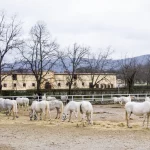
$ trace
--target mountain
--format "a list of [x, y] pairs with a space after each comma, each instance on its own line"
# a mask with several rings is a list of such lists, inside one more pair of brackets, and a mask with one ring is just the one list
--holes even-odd
[[[143, 55], [135, 57], [122, 59], [113, 60], [109, 60], [109, 64], [112, 64], [110, 65], [105, 68], [106, 69], [112, 68], [112, 65], [113, 65], [115, 69], [119, 69], [119, 65], [117, 64], [121, 64], [122, 61], [124, 60], [124, 61], [126, 60], [128, 62], [132, 60], [133, 59], [135, 59], [137, 62], [138, 63], [143, 65], [147, 63], [147, 59], [150, 58], [150, 54], [146, 55]], [[58, 72], [63, 72], [66, 70], [64, 70], [62, 65], [60, 61], [58, 61], [54, 67], [52, 69], [53, 71]], [[69, 60], [65, 60], [65, 63], [68, 64], [68, 67], [71, 72], [71, 68]], [[86, 68], [87, 65], [85, 64], [80, 64], [80, 67]]]
[[[136, 59], [138, 63], [142, 64], [142, 65], [146, 64], [148, 58], [150, 58], [150, 54], [148, 55], [144, 55], [131, 58], [120, 59], [114, 60], [109, 60], [109, 63], [110, 65], [104, 68], [107, 70], [113, 67], [112, 66], [112, 65], [115, 66], [115, 69], [119, 69], [119, 65], [117, 64], [120, 64], [123, 60], [130, 61], [132, 59]], [[63, 67], [63, 66], [60, 60], [58, 60], [54, 66], [53, 66], [51, 70], [55, 72], [61, 73], [65, 71], [66, 71]], [[66, 59], [65, 62], [67, 64], [67, 68], [71, 71], [72, 70], [72, 66], [70, 65], [71, 63], [69, 59]], [[81, 64], [80, 64], [79, 68], [86, 68], [87, 66], [87, 64], [83, 63]], [[15, 69], [17, 69], [21, 67], [21, 64], [19, 63], [17, 63], [15, 67]], [[43, 69], [47, 70], [48, 68], [46, 67]]]

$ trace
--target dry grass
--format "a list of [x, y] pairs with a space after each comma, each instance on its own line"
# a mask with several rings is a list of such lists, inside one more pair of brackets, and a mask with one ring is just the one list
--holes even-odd
[[[52, 120], [48, 122], [48, 118], [46, 121], [37, 120], [39, 121], [30, 121], [29, 119], [28, 112], [21, 111], [18, 118], [16, 120], [8, 119], [6, 115], [0, 112], [0, 150], [24, 150], [31, 149], [42, 150], [40, 149], [47, 150], [54, 150], [61, 149], [72, 150], [76, 149], [80, 150], [83, 149], [87, 149], [91, 150], [92, 149], [96, 150], [103, 149], [111, 150], [116, 149], [114, 150], [125, 149], [132, 149], [149, 150], [149, 138], [150, 130], [141, 127], [143, 118], [132, 116], [133, 120], [130, 120], [132, 126], [131, 130], [126, 127], [126, 123], [124, 119], [125, 114], [124, 112], [124, 108], [116, 105], [112, 106], [114, 107], [113, 109], [111, 105], [101, 106], [94, 106], [93, 126], [86, 124], [85, 127], [73, 117], [74, 123], [68, 122], [63, 122], [60, 120], [53, 119], [55, 118], [55, 111], [52, 112]], [[141, 144], [141, 146], [137, 148], [137, 144]], [[116, 109], [115, 107], [121, 107]]]

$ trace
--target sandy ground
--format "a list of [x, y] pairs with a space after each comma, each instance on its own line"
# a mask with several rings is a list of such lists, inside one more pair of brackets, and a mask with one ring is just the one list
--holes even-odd
[[[132, 116], [131, 124], [133, 128], [129, 129], [126, 127], [125, 116], [124, 108], [117, 104], [115, 105], [102, 105], [94, 106], [94, 116], [93, 118], [94, 122], [93, 126], [87, 124], [84, 128], [79, 122], [79, 126], [77, 126], [78, 123], [73, 116], [74, 123], [65, 122], [61, 122], [61, 120], [52, 119], [52, 121], [30, 121], [28, 116], [28, 112], [23, 113], [23, 111], [20, 112], [19, 118], [15, 120], [7, 119], [6, 115], [0, 112], [0, 150], [60, 150], [120, 150], [128, 150], [132, 149], [137, 150], [150, 150], [150, 130], [142, 127], [142, 122], [143, 118], [135, 117], [137, 116]], [[55, 118], [56, 111], [52, 111], [52, 118]]]

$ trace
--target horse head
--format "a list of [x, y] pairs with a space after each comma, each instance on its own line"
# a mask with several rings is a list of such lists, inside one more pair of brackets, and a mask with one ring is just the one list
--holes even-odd
[[62, 118], [63, 123], [67, 118], [68, 116], [68, 114], [63, 113]]

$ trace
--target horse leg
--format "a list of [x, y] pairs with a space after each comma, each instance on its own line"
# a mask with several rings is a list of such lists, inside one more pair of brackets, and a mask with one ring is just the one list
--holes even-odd
[[58, 119], [58, 108], [56, 108], [57, 114], [55, 118], [56, 119]]
[[147, 129], [149, 125], [149, 114], [147, 114]]
[[26, 111], [28, 111], [28, 106], [29, 106], [27, 102], [26, 104]]
[[122, 105], [122, 101], [118, 102]]
[[8, 120], [11, 115], [11, 108], [8, 108]]
[[126, 115], [127, 127], [130, 128], [131, 128], [129, 125], [129, 120], [131, 115], [131, 111], [129, 115], [127, 111], [126, 110]]
[[82, 124], [84, 128], [85, 126], [85, 114], [83, 112], [82, 117]]
[[51, 114], [49, 109], [47, 109], [47, 113], [49, 114], [49, 120], [51, 120]]
[[72, 121], [71, 120], [72, 111], [70, 111], [69, 119], [68, 122]]
[[91, 122], [91, 114], [87, 113], [86, 115], [88, 124], [92, 123]]
[[42, 120], [42, 117], [43, 113], [41, 111], [40, 113], [40, 120]]
[[58, 109], [58, 118], [56, 119], [60, 119], [61, 111], [59, 107]]
[[31, 121], [33, 116], [35, 121], [36, 119], [37, 121], [37, 116], [35, 110], [32, 110], [31, 114], [32, 112], [30, 119]]
[[42, 113], [42, 117], [44, 121], [46, 120], [46, 116], [45, 109]]
[[91, 111], [90, 118], [90, 124], [93, 125], [93, 111]]
[[26, 107], [24, 107], [24, 111], [28, 110], [27, 109], [27, 105], [26, 102], [24, 106]]
[[14, 110], [12, 110], [13, 112], [13, 121], [15, 118], [15, 114]]
[[145, 122], [147, 115], [148, 114], [144, 114], [143, 126], [144, 127]]

